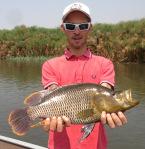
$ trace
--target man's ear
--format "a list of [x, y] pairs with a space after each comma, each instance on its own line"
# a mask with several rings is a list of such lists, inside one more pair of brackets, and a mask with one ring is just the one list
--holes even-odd
[[92, 30], [92, 26], [93, 27], [91, 22], [90, 26], [90, 30]]
[[60, 28], [63, 33], [64, 31], [64, 27], [62, 23], [60, 27]]

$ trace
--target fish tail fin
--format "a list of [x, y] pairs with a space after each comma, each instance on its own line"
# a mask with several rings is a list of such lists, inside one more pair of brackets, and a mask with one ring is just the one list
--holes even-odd
[[8, 122], [11, 127], [13, 132], [18, 135], [21, 136], [25, 135], [28, 130], [29, 129], [31, 124], [31, 120], [27, 113], [27, 108], [23, 109], [18, 109], [14, 111], [11, 112], [8, 119]]

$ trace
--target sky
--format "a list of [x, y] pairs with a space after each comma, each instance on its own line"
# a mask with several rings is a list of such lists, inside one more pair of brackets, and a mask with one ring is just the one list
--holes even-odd
[[[27, 27], [34, 26], [49, 28], [54, 28], [59, 27], [61, 23], [62, 13], [64, 8], [71, 3], [76, 2], [76, 0], [0, 0], [0, 29], [12, 29], [17, 26], [22, 25], [29, 26]], [[134, 20], [138, 20], [144, 18], [145, 18], [145, 0], [77, 0], [87, 5], [90, 9], [91, 14], [92, 18], [92, 23], [117, 23], [123, 21]]]

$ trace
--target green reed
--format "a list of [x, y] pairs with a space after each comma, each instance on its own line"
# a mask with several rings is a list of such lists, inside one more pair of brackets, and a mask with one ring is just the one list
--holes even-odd
[[[95, 54], [104, 56], [109, 58], [114, 61], [123, 62], [145, 62], [145, 19], [140, 19], [142, 20], [138, 20], [123, 22], [116, 24], [94, 24], [91, 32], [88, 39], [88, 45], [92, 50]], [[23, 25], [22, 26], [18, 26], [11, 30], [0, 30], [0, 59], [13, 59], [21, 61], [29, 61], [38, 57], [37, 62], [38, 59], [43, 60], [43, 57], [52, 57], [57, 56], [62, 54], [66, 45], [66, 38], [63, 32], [58, 28], [52, 29], [36, 27], [36, 26], [31, 27], [27, 27]]]

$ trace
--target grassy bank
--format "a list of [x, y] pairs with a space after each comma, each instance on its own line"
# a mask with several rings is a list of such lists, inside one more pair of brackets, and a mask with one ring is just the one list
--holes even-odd
[[[145, 19], [140, 20], [124, 22], [121, 22], [117, 24], [95, 24], [88, 40], [88, 45], [92, 50], [95, 54], [105, 56], [115, 61], [120, 62], [138, 62], [140, 63], [145, 62]], [[32, 57], [40, 57], [40, 58], [57, 56], [62, 54], [65, 47], [66, 40], [64, 34], [58, 28], [54, 29], [50, 29], [34, 27], [19, 26], [11, 30], [0, 30], [0, 59], [4, 59], [8, 58], [11, 59], [15, 58], [21, 60], [26, 60]]]
[[40, 64], [47, 60], [51, 58], [52, 57], [48, 57], [40, 56], [42, 57], [39, 56], [35, 57], [31, 57], [27, 56], [25, 57], [22, 56], [18, 57], [11, 57], [7, 58], [8, 61], [19, 62], [23, 63], [21, 62], [27, 63], [25, 62], [30, 63], [28, 62], [33, 63], [31, 62], [35, 63], [39, 63]]

